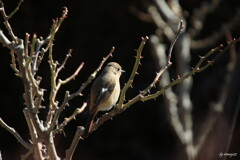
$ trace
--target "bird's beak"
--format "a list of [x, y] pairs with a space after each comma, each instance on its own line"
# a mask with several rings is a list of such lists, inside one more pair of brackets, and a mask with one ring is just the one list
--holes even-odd
[[121, 70], [121, 73], [124, 73], [125, 71], [126, 70]]

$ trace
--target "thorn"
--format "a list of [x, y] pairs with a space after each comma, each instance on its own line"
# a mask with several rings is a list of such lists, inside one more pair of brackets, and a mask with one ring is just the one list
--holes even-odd
[[200, 60], [201, 59], [204, 59], [206, 57], [202, 56], [199, 55]]
[[142, 56], [140, 56], [140, 59], [145, 58]]
[[211, 49], [212, 52], [216, 51], [214, 50], [216, 49]]
[[139, 64], [140, 65], [142, 65], [140, 61]]
[[213, 61], [207, 61], [211, 66], [213, 63]]
[[177, 77], [177, 79], [180, 79], [181, 78], [178, 74]]
[[134, 73], [137, 75], [139, 75], [139, 73], [137, 72]]
[[81, 140], [85, 140], [84, 139], [81, 135], [80, 138]]
[[130, 87], [133, 88], [132, 84], [130, 84]]

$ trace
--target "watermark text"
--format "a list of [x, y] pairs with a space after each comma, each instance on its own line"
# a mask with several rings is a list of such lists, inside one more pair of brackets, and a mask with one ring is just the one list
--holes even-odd
[[230, 158], [238, 156], [237, 155], [237, 153], [226, 153], [220, 152], [219, 154], [219, 158], [225, 158], [223, 157]]

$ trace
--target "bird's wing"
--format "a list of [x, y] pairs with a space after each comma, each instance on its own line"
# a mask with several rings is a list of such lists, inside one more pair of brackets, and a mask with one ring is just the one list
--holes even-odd
[[99, 91], [96, 96], [95, 102], [95, 106], [96, 106], [102, 102], [103, 101], [104, 101], [110, 96], [116, 85], [116, 83], [107, 83], [106, 85], [105, 83], [101, 89], [99, 89]]

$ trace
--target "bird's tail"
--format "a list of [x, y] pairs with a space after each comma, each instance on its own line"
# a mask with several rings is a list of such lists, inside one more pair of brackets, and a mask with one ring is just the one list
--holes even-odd
[[97, 113], [97, 110], [95, 110], [95, 111], [90, 113], [87, 121], [85, 127], [84, 133], [84, 137], [87, 137], [91, 131], [91, 128], [94, 121], [95, 117]]

